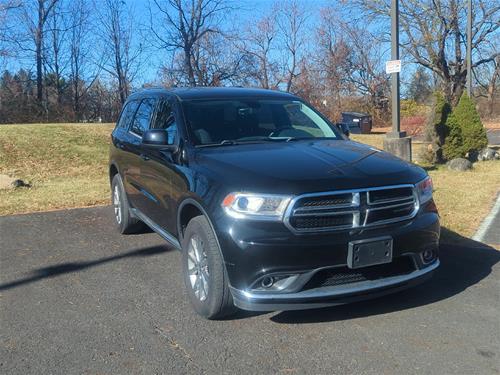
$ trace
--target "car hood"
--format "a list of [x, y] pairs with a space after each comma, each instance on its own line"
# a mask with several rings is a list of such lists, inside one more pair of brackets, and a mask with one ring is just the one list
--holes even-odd
[[260, 191], [282, 193], [297, 193], [391, 185], [417, 182], [425, 177], [425, 171], [390, 154], [357, 142], [342, 140], [316, 140], [314, 141], [295, 141], [291, 142], [230, 145], [198, 149], [196, 160], [197, 165], [219, 182], [241, 191]]

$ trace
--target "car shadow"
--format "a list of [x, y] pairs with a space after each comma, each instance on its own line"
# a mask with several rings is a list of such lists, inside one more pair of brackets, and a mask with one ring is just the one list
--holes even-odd
[[481, 281], [490, 274], [493, 266], [500, 261], [500, 251], [482, 243], [461, 236], [444, 228], [442, 232], [445, 242], [440, 245], [440, 257], [441, 265], [430, 280], [416, 287], [390, 295], [366, 301], [320, 309], [295, 311], [287, 311], [278, 313], [270, 318], [273, 322], [284, 324], [314, 323], [345, 320], [394, 312], [426, 305], [452, 297]]
[[88, 268], [93, 267], [125, 258], [138, 257], [146, 257], [155, 255], [169, 251], [174, 249], [165, 245], [155, 246], [129, 251], [125, 253], [90, 261], [72, 262], [62, 263], [33, 270], [27, 277], [2, 284], [0, 284], [0, 291], [11, 289], [23, 285], [73, 272], [77, 272]]

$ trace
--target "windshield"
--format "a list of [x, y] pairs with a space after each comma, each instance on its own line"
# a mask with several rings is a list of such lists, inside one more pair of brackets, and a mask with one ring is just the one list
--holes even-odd
[[243, 99], [227, 99], [225, 100], [193, 100], [183, 102], [184, 111], [188, 126], [195, 139], [195, 144], [202, 145], [234, 144], [247, 142], [288, 141], [298, 139], [325, 138], [334, 139], [341, 139], [340, 135], [333, 130], [328, 123], [324, 120], [311, 108], [299, 101], [287, 100]]

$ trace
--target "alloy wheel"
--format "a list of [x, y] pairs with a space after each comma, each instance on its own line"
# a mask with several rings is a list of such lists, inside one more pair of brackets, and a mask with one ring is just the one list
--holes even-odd
[[208, 261], [203, 242], [198, 236], [193, 236], [190, 240], [187, 254], [188, 256], [187, 264], [188, 268], [188, 274], [191, 286], [197, 298], [202, 302], [206, 300], [208, 296], [209, 286], [209, 276]]
[[115, 218], [118, 224], [121, 224], [122, 218], [122, 212], [121, 208], [120, 193], [117, 184], [114, 188], [113, 197], [113, 204], [114, 208]]

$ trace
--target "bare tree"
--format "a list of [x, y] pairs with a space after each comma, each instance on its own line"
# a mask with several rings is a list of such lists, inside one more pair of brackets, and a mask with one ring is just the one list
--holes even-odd
[[100, 12], [100, 22], [102, 30], [103, 46], [103, 51], [106, 58], [104, 61], [99, 63], [102, 69], [114, 77], [117, 82], [119, 98], [121, 103], [125, 103], [126, 99], [130, 92], [130, 86], [133, 79], [139, 70], [143, 51], [143, 45], [134, 38], [134, 23], [132, 9], [126, 7], [124, 2], [120, 0], [104, 0], [99, 4]]
[[483, 65], [480, 69], [473, 72], [475, 79], [479, 86], [479, 90], [474, 91], [476, 96], [486, 97], [487, 103], [487, 109], [486, 116], [492, 116], [494, 111], [495, 101], [500, 84], [500, 56], [497, 56], [495, 60], [491, 64]]
[[233, 39], [219, 33], [208, 33], [194, 46], [192, 62], [197, 84], [204, 86], [221, 86], [227, 82], [235, 84], [241, 82], [243, 67], [247, 61], [244, 54], [242, 54], [235, 48], [230, 48], [233, 44]]
[[0, 58], [6, 57], [12, 55], [13, 51], [11, 49], [12, 44], [10, 39], [11, 29], [15, 26], [9, 21], [12, 17], [10, 16], [13, 11], [20, 8], [21, 4], [20, 0], [11, 0], [5, 1], [0, 2]]
[[32, 13], [27, 10], [25, 12], [26, 19], [28, 20], [29, 25], [34, 42], [35, 49], [36, 71], [37, 93], [37, 100], [42, 104], [43, 96], [43, 78], [44, 72], [43, 70], [44, 54], [43, 50], [46, 33], [46, 24], [51, 13], [59, 0], [36, 0], [36, 12], [33, 20]]
[[280, 38], [283, 45], [284, 53], [284, 63], [286, 71], [286, 91], [291, 92], [293, 81], [298, 75], [299, 62], [304, 53], [304, 49], [307, 34], [305, 29], [307, 20], [309, 15], [304, 5], [294, 0], [290, 1], [277, 3], [276, 7], [277, 17], [277, 24], [280, 34]]
[[275, 20], [276, 12], [274, 9], [271, 14], [264, 16], [247, 27], [244, 33], [244, 36], [239, 48], [245, 54], [255, 61], [253, 71], [249, 73], [256, 81], [259, 86], [266, 89], [276, 89], [282, 81], [283, 74], [280, 70], [280, 66], [275, 59], [275, 54], [277, 47], [278, 30], [275, 25]]
[[151, 30], [159, 43], [159, 47], [175, 53], [177, 51], [182, 51], [183, 58], [184, 70], [189, 86], [195, 86], [198, 84], [196, 76], [196, 66], [200, 64], [199, 58], [200, 44], [203, 39], [208, 40], [210, 34], [220, 33], [221, 31], [219, 24], [222, 17], [228, 13], [231, 9], [226, 0], [154, 0], [155, 7], [163, 16], [163, 23], [158, 25], [153, 22], [152, 9], [150, 9], [151, 19]]
[[61, 111], [62, 100], [64, 87], [64, 78], [63, 76], [69, 62], [68, 46], [67, 42], [68, 36], [68, 32], [71, 28], [69, 20], [70, 15], [63, 2], [59, 1], [53, 8], [51, 13], [47, 20], [47, 36], [45, 39], [43, 62], [44, 62], [44, 71], [52, 73], [47, 77], [49, 84], [55, 88], [57, 106], [57, 110]]
[[91, 10], [86, 0], [74, 0], [71, 6], [72, 21], [71, 25], [69, 41], [70, 59], [70, 81], [72, 89], [72, 103], [74, 120], [78, 121], [82, 119], [82, 99], [87, 93], [89, 89], [98, 77], [100, 63], [96, 64], [92, 64], [93, 57], [93, 50], [92, 46], [95, 42], [91, 35], [91, 31], [95, 25], [91, 21]]
[[[466, 6], [464, 1], [458, 0], [400, 0], [400, 24], [403, 34], [401, 40], [401, 45], [407, 55], [412, 57], [413, 61], [427, 68], [436, 74], [442, 82], [443, 90], [446, 96], [452, 103], [456, 103], [460, 97], [465, 87], [467, 73], [465, 60], [466, 28]], [[475, 0], [473, 6], [474, 11], [472, 37], [472, 50], [475, 55], [482, 49], [489, 37], [499, 29], [500, 25], [499, 19], [500, 9], [498, 2], [486, 0]], [[390, 0], [360, 0], [355, 3], [362, 6], [370, 15], [386, 17], [384, 22], [388, 22], [390, 6]], [[497, 49], [489, 55], [473, 61], [472, 68], [476, 68], [492, 61], [499, 55], [500, 51]]]
[[334, 9], [330, 7], [320, 9], [320, 21], [317, 27], [315, 37], [314, 56], [310, 59], [319, 75], [316, 81], [315, 88], [321, 92], [320, 96], [322, 101], [326, 107], [325, 109], [332, 119], [339, 119], [342, 100], [342, 95], [351, 93], [346, 87], [346, 78], [349, 68], [347, 65], [350, 51], [348, 46], [343, 37], [343, 31], [339, 27], [338, 18]]

